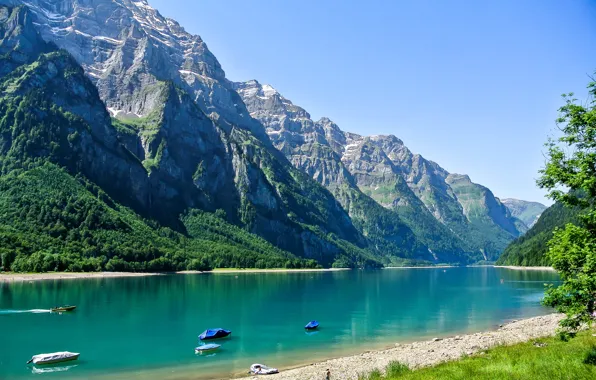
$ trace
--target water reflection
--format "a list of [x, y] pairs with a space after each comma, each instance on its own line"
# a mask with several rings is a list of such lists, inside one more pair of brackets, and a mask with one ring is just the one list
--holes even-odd
[[40, 368], [36, 367], [35, 366], [31, 368], [31, 373], [36, 374], [45, 374], [59, 372], [64, 372], [69, 370], [78, 366], [79, 365], [72, 365], [68, 366], [57, 366]]

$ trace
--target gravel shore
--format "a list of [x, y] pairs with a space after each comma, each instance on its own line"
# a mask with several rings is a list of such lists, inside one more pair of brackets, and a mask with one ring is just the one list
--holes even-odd
[[122, 272], [87, 272], [77, 273], [61, 272], [39, 273], [0, 273], [0, 283], [5, 282], [39, 281], [44, 280], [88, 279], [97, 278], [132, 277], [183, 274], [226, 274], [249, 273], [283, 273], [306, 272], [327, 272], [349, 270], [345, 268], [333, 268], [329, 269], [225, 269], [202, 272], [200, 271], [185, 271], [166, 273], [144, 273]]
[[50, 273], [14, 273], [0, 274], [0, 282], [26, 282], [31, 281], [54, 280], [84, 279], [101, 278], [128, 277], [134, 277], [147, 276], [162, 275], [159, 273], [143, 273], [121, 272], [90, 272], [80, 273], [58, 272], [52, 272]]
[[[424, 341], [407, 344], [396, 344], [394, 348], [378, 351], [367, 352], [357, 355], [335, 359], [282, 371], [278, 374], [267, 377], [278, 380], [282, 379], [319, 380], [325, 378], [326, 369], [330, 369], [333, 380], [354, 380], [358, 378], [358, 374], [366, 374], [376, 369], [383, 371], [391, 361], [398, 361], [413, 368], [435, 365], [441, 362], [458, 359], [464, 355], [471, 355], [498, 345], [509, 345], [543, 337], [554, 335], [559, 321], [563, 318], [563, 314], [552, 314], [513, 322], [502, 326], [498, 330], [452, 337], [442, 339], [438, 338], [428, 341]], [[260, 377], [252, 375], [251, 379], [260, 379]], [[276, 363], [264, 363], [272, 366]]]

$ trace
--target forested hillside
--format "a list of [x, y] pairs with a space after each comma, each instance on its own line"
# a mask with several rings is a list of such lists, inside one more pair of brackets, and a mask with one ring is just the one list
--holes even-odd
[[498, 260], [496, 265], [529, 266], [550, 266], [545, 254], [548, 248], [546, 243], [552, 238], [555, 228], [562, 227], [569, 222], [574, 224], [578, 222], [579, 209], [574, 209], [566, 207], [559, 203], [556, 203], [544, 211], [538, 220], [528, 232], [515, 240], [508, 246]]

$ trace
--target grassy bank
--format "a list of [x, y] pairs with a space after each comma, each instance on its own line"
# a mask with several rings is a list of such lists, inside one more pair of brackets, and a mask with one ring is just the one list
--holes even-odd
[[575, 338], [565, 343], [556, 337], [540, 339], [514, 345], [497, 347], [463, 359], [443, 363], [436, 366], [412, 370], [396, 361], [387, 366], [386, 375], [382, 375], [380, 371], [375, 371], [367, 375], [360, 375], [359, 380], [430, 379], [510, 379], [596, 379], [596, 339], [593, 335], [595, 330], [582, 332]]

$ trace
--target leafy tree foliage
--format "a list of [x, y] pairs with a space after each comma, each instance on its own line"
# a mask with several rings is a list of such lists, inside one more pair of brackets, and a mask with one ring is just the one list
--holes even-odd
[[566, 206], [585, 208], [578, 225], [568, 224], [562, 229], [556, 229], [553, 237], [549, 243], [548, 258], [563, 280], [562, 286], [547, 288], [544, 304], [555, 307], [558, 311], [566, 313], [567, 317], [561, 323], [562, 333], [573, 333], [584, 323], [592, 324], [596, 309], [596, 119], [596, 82], [592, 81], [587, 87], [592, 98], [585, 105], [579, 104], [572, 94], [563, 95], [566, 101], [564, 106], [560, 108], [560, 116], [557, 121], [564, 135], [556, 141], [551, 140], [547, 143], [548, 149], [548, 163], [541, 172], [542, 176], [538, 181], [539, 186], [548, 189], [550, 197]]

